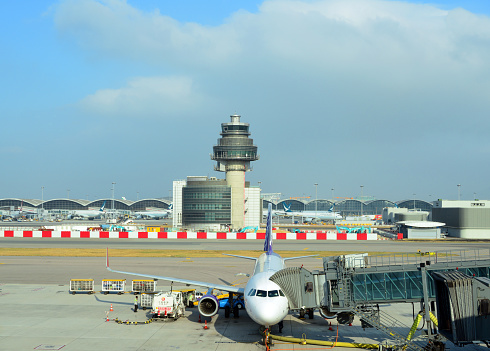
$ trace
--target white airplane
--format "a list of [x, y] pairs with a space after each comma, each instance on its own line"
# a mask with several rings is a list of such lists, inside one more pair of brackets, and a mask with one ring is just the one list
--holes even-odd
[[283, 204], [284, 210], [283, 212], [285, 215], [299, 217], [303, 217], [305, 221], [310, 222], [317, 220], [342, 220], [342, 215], [338, 212], [333, 212], [333, 206], [327, 211], [293, 211], [290, 209], [291, 203], [288, 207], [284, 202]]
[[154, 219], [158, 219], [167, 218], [172, 211], [173, 207], [172, 203], [168, 208], [168, 210], [145, 211], [143, 211], [134, 212], [134, 216], [135, 214], [139, 220], [141, 218], [148, 217]]
[[67, 217], [68, 219], [77, 218], [82, 218], [93, 219], [101, 216], [104, 212], [106, 201], [104, 201], [103, 204], [99, 210], [77, 210], [71, 211], [71, 212]]
[[7, 218], [20, 220], [21, 218], [29, 216], [34, 216], [37, 212], [37, 210], [33, 209], [24, 209], [23, 204], [21, 201], [21, 205], [19, 210], [6, 211], [2, 211], [1, 215]]
[[255, 261], [255, 268], [252, 276], [249, 280], [244, 288], [177, 278], [167, 277], [114, 270], [109, 267], [108, 250], [107, 251], [107, 258], [106, 267], [110, 272], [141, 276], [154, 279], [165, 280], [188, 285], [200, 286], [209, 288], [208, 292], [199, 301], [198, 307], [200, 314], [206, 317], [211, 317], [217, 314], [219, 309], [219, 302], [216, 296], [211, 294], [213, 289], [221, 290], [240, 295], [244, 295], [245, 308], [250, 318], [260, 325], [268, 329], [274, 325], [279, 324], [279, 329], [282, 330], [282, 322], [288, 313], [288, 300], [277, 284], [269, 280], [274, 273], [284, 268], [286, 260], [317, 256], [315, 255], [303, 256], [287, 258], [283, 258], [273, 251], [272, 246], [272, 207], [269, 203], [269, 212], [267, 220], [267, 225], [264, 248], [264, 252], [258, 258], [225, 254], [225, 255], [253, 260]]

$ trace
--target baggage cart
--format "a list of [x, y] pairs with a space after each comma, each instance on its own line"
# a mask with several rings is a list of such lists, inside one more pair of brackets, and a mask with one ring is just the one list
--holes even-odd
[[141, 294], [140, 303], [140, 307], [144, 310], [146, 310], [146, 308], [152, 308], [153, 302], [154, 294], [148, 293], [143, 293]]
[[132, 280], [132, 292], [136, 294], [137, 293], [142, 293], [155, 292], [156, 290], [156, 281], [154, 280]]
[[95, 292], [94, 289], [94, 280], [92, 279], [71, 279], [70, 282], [70, 290], [69, 288], [70, 293], [74, 295], [74, 294], [83, 292], [85, 293], [92, 294]]
[[105, 295], [111, 292], [116, 292], [119, 294], [123, 294], [125, 289], [125, 279], [123, 280], [119, 280], [106, 279], [102, 280], [102, 293], [103, 291]]

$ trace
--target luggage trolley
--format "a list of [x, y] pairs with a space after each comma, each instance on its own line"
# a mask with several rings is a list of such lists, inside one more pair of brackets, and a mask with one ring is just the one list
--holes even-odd
[[141, 307], [144, 311], [147, 308], [151, 309], [153, 304], [153, 301], [155, 293], [141, 293], [140, 304]]
[[152, 308], [153, 301], [154, 295], [156, 292], [156, 280], [132, 280], [132, 291], [135, 295], [140, 294], [141, 298], [140, 299], [140, 305], [143, 310], [146, 310], [146, 308]]
[[154, 293], [156, 290], [156, 281], [154, 280], [132, 280], [132, 291], [134, 294], [143, 293]]
[[94, 280], [92, 279], [71, 279], [70, 282], [70, 290], [69, 288], [70, 293], [74, 295], [74, 294], [84, 292], [89, 294], [93, 294], [95, 292], [94, 289]]
[[125, 283], [126, 279], [122, 280], [106, 279], [102, 280], [102, 293], [103, 291], [105, 295], [111, 292], [116, 292], [119, 294], [123, 294], [125, 289]]

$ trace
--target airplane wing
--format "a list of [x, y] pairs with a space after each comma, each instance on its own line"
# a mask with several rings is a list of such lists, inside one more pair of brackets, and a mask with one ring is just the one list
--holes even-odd
[[302, 258], [313, 257], [318, 256], [317, 253], [316, 255], [312, 255], [300, 256], [295, 257], [283, 258], [284, 261], [289, 260], [297, 259]]
[[229, 254], [227, 254], [223, 253], [223, 255], [225, 255], [235, 257], [247, 259], [251, 260], [255, 260], [256, 262], [257, 258], [254, 257], [244, 256]]
[[106, 268], [111, 272], [123, 274], [134, 275], [148, 278], [164, 280], [174, 282], [180, 283], [188, 285], [200, 286], [234, 293], [243, 294], [244, 292], [244, 288], [240, 288], [232, 286], [226, 285], [203, 282], [184, 279], [169, 277], [137, 273], [114, 270], [109, 267], [109, 261], [108, 250], [107, 248], [106, 261]]

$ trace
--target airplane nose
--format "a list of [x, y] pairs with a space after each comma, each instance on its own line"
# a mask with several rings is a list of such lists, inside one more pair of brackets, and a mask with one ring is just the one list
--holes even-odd
[[274, 325], [278, 323], [285, 318], [285, 312], [282, 307], [282, 306], [274, 304], [262, 304], [259, 306], [255, 306], [257, 307], [253, 314], [258, 324], [266, 326], [270, 326]]

